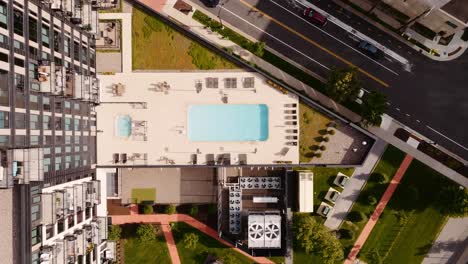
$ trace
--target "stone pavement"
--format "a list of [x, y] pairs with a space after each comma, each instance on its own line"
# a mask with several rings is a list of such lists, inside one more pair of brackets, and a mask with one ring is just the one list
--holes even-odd
[[165, 239], [168, 249], [170, 257], [172, 261], [172, 264], [180, 264], [181, 262], [178, 253], [175, 241], [171, 231], [170, 226], [168, 222], [161, 222], [162, 231], [164, 235]]
[[449, 219], [433, 244], [427, 255], [423, 260], [422, 264], [431, 264], [468, 263], [468, 255], [463, 252], [468, 250], [468, 216], [463, 218], [449, 218]]
[[386, 206], [394, 193], [397, 187], [413, 159], [413, 157], [406, 155], [399, 168], [395, 174], [385, 192], [376, 207], [376, 208], [357, 239], [344, 264], [351, 264], [355, 260], [357, 255], [365, 243], [367, 239], [371, 233]]
[[369, 177], [375, 166], [383, 154], [386, 148], [387, 144], [386, 142], [378, 138], [370, 152], [368, 156], [361, 167], [356, 168], [353, 175], [348, 182], [346, 186], [340, 196], [336, 202], [332, 213], [325, 222], [324, 225], [333, 230], [337, 230], [345, 219], [349, 211], [354, 203], [358, 197], [360, 192], [365, 185]]
[[[273, 262], [268, 259], [264, 257], [254, 257], [239, 249], [234, 247], [230, 244], [222, 239], [218, 237], [218, 233], [214, 230], [208, 226], [189, 216], [184, 214], [174, 214], [170, 215], [164, 214], [153, 214], [151, 215], [115, 215], [111, 216], [112, 220], [112, 224], [116, 225], [120, 225], [128, 223], [161, 223], [164, 228], [168, 228], [169, 230], [166, 229], [166, 232], [170, 232], [170, 228], [169, 223], [172, 222], [184, 222], [199, 230], [209, 236], [223, 244], [231, 248], [241, 254], [251, 259], [256, 263], [263, 264], [273, 264]], [[166, 241], [168, 244], [168, 249], [176, 252], [170, 253], [172, 259], [173, 254], [178, 254], [175, 245], [173, 238], [167, 238], [165, 232]], [[167, 234], [172, 237], [172, 234]]]

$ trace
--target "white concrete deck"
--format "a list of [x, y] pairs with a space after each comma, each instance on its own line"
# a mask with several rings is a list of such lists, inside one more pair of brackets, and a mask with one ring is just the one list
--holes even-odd
[[[215, 161], [218, 154], [230, 154], [231, 164], [237, 164], [239, 154], [247, 154], [247, 164], [273, 164], [277, 161], [288, 161], [295, 165], [299, 163], [298, 147], [284, 144], [296, 140], [286, 139], [286, 136], [291, 136], [295, 134], [286, 133], [286, 129], [299, 129], [298, 126], [286, 126], [285, 104], [299, 103], [296, 95], [285, 95], [268, 85], [262, 77], [254, 73], [246, 72], [238, 72], [204, 71], [202, 72], [145, 72], [119, 73], [115, 75], [101, 75], [101, 105], [96, 108], [99, 119], [97, 126], [98, 132], [98, 165], [118, 166], [123, 165], [189, 165], [193, 154], [197, 154], [197, 164], [201, 165], [206, 164], [206, 154], [214, 154]], [[267, 104], [269, 111], [269, 135], [267, 141], [227, 142], [191, 142], [187, 136], [187, 107], [196, 104], [223, 104], [222, 99], [223, 95], [227, 95], [228, 104]], [[133, 136], [123, 138], [116, 136], [116, 120], [119, 115], [130, 116], [133, 121], [146, 121], [146, 141]], [[113, 164], [113, 153], [127, 153], [128, 160], [126, 164]], [[112, 91], [112, 84], [122, 83], [125, 87], [125, 91], [122, 96], [113, 96]], [[243, 88], [241, 79], [247, 77], [255, 77], [255, 89]], [[219, 77], [218, 89], [206, 88], [206, 77]], [[231, 89], [224, 89], [224, 78], [233, 78], [237, 78], [237, 88]], [[166, 92], [155, 92], [156, 84], [165, 81], [171, 88]], [[202, 90], [197, 94], [195, 86], [196, 82], [202, 82]], [[146, 104], [146, 109], [141, 109], [141, 105], [132, 104], [128, 102], [141, 102]], [[134, 153], [144, 154], [137, 159], [133, 160]], [[133, 127], [132, 134], [137, 129]], [[141, 159], [146, 156], [146, 161]]]

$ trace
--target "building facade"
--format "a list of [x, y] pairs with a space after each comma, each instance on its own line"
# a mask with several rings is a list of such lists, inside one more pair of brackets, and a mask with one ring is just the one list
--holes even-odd
[[1, 232], [0, 243], [5, 250], [0, 255], [3, 263], [102, 263], [111, 257], [112, 242], [106, 241], [107, 218], [96, 214], [100, 201], [100, 184], [95, 177], [96, 151], [96, 115], [94, 108], [99, 102], [99, 82], [96, 77], [93, 23], [97, 24], [97, 3], [86, 1], [65, 1], [41, 2], [30, 0], [0, 0], [0, 198], [6, 205], [2, 210], [6, 227]]

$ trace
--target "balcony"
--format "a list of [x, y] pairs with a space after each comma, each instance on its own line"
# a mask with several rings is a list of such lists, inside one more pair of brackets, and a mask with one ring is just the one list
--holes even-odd
[[86, 183], [87, 187], [86, 185], [86, 207], [93, 207], [91, 206], [96, 205], [100, 204], [101, 195], [100, 190], [100, 181], [92, 181]]
[[56, 198], [56, 194], [55, 192], [53, 193], [43, 193], [41, 194], [42, 206], [41, 208], [42, 212], [42, 218], [41, 223], [44, 225], [55, 224], [57, 220], [56, 207], [56, 202], [55, 204]]
[[45, 263], [56, 264], [63, 264], [67, 263], [66, 261], [65, 242], [62, 240], [56, 240], [53, 245], [47, 245], [42, 247], [41, 250], [40, 258], [41, 264], [47, 264]]
[[54, 200], [55, 206], [55, 212], [57, 219], [61, 219], [72, 213], [74, 208], [73, 201], [73, 194], [71, 194], [66, 190], [68, 189], [73, 190], [72, 188], [67, 188], [63, 190], [61, 190], [55, 191], [55, 202]]
[[76, 237], [76, 255], [83, 255], [86, 253], [85, 249], [86, 251], [85, 245], [86, 247], [85, 239], [85, 235], [83, 230], [79, 229], [80, 230], [76, 230], [74, 233]]
[[100, 253], [101, 263], [114, 263], [116, 260], [116, 254], [117, 242], [115, 241], [108, 241], [107, 240], [106, 245]]
[[0, 188], [7, 188], [12, 187], [14, 183], [21, 184], [27, 184], [36, 181], [43, 181], [44, 177], [43, 166], [43, 148], [31, 148], [29, 149], [12, 149], [0, 152], [1, 163], [0, 170]]
[[66, 263], [73, 264], [76, 262], [77, 255], [76, 254], [76, 240], [77, 240], [76, 236], [72, 235], [69, 235], [64, 238], [65, 242], [66, 259]]
[[96, 224], [96, 231], [97, 231], [95, 235], [96, 235], [97, 239], [96, 238], [97, 243], [96, 244], [98, 245], [107, 239], [107, 235], [108, 225], [107, 217], [103, 216], [105, 217], [95, 217], [92, 222]]
[[99, 99], [99, 88], [100, 84], [98, 79], [94, 77], [90, 77], [92, 78], [91, 93], [91, 95], [92, 99], [91, 99], [95, 104], [99, 104], [100, 100]]
[[72, 214], [77, 211], [76, 207], [75, 198], [74, 187], [65, 187], [65, 192], [66, 200], [65, 202], [68, 210], [68, 214]]
[[40, 85], [40, 92], [49, 93], [56, 95], [62, 95], [63, 93], [66, 70], [63, 66], [56, 65], [55, 62], [46, 61], [42, 61], [40, 66], [38, 66], [37, 71], [38, 80]]
[[75, 89], [77, 86], [81, 86], [81, 83], [77, 82], [77, 78], [82, 75], [75, 74], [77, 73], [68, 72], [66, 75], [66, 79], [65, 86], [64, 95], [70, 97], [75, 97]]
[[77, 213], [78, 212], [84, 210], [85, 206], [85, 199], [86, 192], [85, 188], [83, 184], [77, 184], [73, 186], [74, 190], [74, 199]]

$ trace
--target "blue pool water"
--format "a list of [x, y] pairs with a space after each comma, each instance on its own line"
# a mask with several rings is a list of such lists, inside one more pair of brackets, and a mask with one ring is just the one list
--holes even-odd
[[117, 136], [124, 137], [130, 137], [131, 133], [131, 120], [130, 116], [119, 116], [117, 117], [116, 132]]
[[190, 141], [222, 141], [226, 142], [241, 141], [264, 141], [268, 139], [268, 107], [264, 104], [242, 104], [233, 105], [192, 105], [188, 107], [188, 137]]

